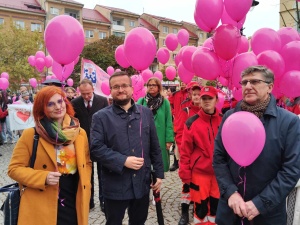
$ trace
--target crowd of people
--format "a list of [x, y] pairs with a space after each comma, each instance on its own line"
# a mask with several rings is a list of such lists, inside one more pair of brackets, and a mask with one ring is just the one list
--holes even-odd
[[[25, 87], [20, 87], [20, 99], [15, 100], [15, 104], [33, 104], [33, 113], [35, 128], [26, 129], [21, 133], [13, 152], [8, 171], [9, 176], [21, 184], [22, 194], [20, 207], [19, 224], [26, 224], [29, 218], [31, 224], [43, 223], [48, 224], [78, 224], [87, 225], [89, 209], [94, 208], [94, 163], [97, 163], [100, 207], [105, 214], [107, 225], [121, 225], [127, 208], [130, 225], [143, 225], [147, 219], [150, 189], [160, 191], [165, 172], [177, 171], [182, 182], [181, 205], [181, 215], [178, 225], [189, 225], [189, 206], [193, 205], [193, 224], [246, 225], [287, 225], [286, 198], [298, 182], [300, 173], [300, 120], [296, 114], [300, 114], [299, 98], [291, 99], [283, 98], [276, 100], [272, 93], [274, 82], [274, 74], [264, 66], [254, 66], [246, 69], [241, 76], [241, 82], [243, 98], [239, 103], [227, 92], [223, 107], [218, 109], [219, 95], [224, 93], [221, 87], [205, 86], [193, 81], [186, 85], [182, 82], [179, 90], [164, 89], [160, 80], [152, 77], [146, 82], [147, 94], [136, 102], [132, 100], [133, 92], [132, 82], [127, 72], [116, 72], [109, 79], [111, 101], [104, 97], [94, 93], [94, 87], [90, 80], [84, 78], [79, 84], [79, 97], [73, 87], [43, 87], [32, 99]], [[244, 167], [235, 162], [225, 149], [222, 138], [222, 126], [229, 116], [240, 111], [244, 111], [254, 114], [262, 123], [266, 133], [266, 139], [262, 152], [251, 165]], [[2, 91], [0, 98], [1, 139], [9, 141], [16, 141], [18, 137], [14, 137], [12, 132], [2, 119], [8, 117], [7, 104], [14, 104], [8, 100]], [[28, 164], [32, 150], [33, 138], [36, 132], [39, 136], [38, 154], [33, 169]], [[170, 166], [170, 156], [174, 155], [174, 163]], [[240, 179], [245, 176], [248, 182]], [[47, 207], [40, 207], [44, 202]]]

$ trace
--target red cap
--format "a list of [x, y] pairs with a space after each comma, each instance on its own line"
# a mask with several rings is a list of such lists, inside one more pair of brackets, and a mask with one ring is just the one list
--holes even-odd
[[188, 90], [192, 88], [194, 86], [199, 86], [199, 84], [198, 83], [193, 81], [194, 82], [191, 82], [186, 85], [186, 89], [188, 89]]
[[217, 90], [212, 86], [206, 86], [202, 88], [200, 93], [200, 97], [207, 95], [207, 96], [214, 97], [218, 95], [217, 92]]

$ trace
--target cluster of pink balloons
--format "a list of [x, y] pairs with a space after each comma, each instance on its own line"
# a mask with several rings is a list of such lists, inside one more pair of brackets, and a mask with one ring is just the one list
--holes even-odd
[[185, 29], [180, 29], [177, 34], [171, 33], [166, 36], [165, 43], [168, 50], [173, 51], [177, 49], [179, 43], [182, 46], [180, 47], [186, 46], [188, 44], [189, 40], [189, 34], [187, 30]]
[[9, 87], [9, 80], [8, 82], [9, 78], [9, 74], [7, 72], [3, 72], [1, 73], [0, 82], [0, 89], [5, 90]]
[[251, 7], [253, 1], [251, 0], [235, 1], [237, 0], [208, 0], [210, 1], [204, 0], [197, 0], [196, 2], [194, 16], [195, 21], [199, 28], [207, 32], [211, 33], [218, 25], [220, 21], [224, 24], [230, 24], [240, 29], [243, 25], [246, 19], [246, 15]]
[[36, 68], [39, 72], [43, 72], [44, 68], [45, 67], [50, 68], [52, 66], [53, 60], [51, 56], [50, 55], [46, 56], [45, 57], [45, 53], [42, 51], [37, 51], [35, 55], [30, 55], [28, 58], [28, 63], [32, 66]]
[[71, 74], [73, 70], [75, 65], [79, 62], [79, 56], [82, 51], [84, 47], [84, 33], [83, 28], [79, 21], [72, 17], [67, 15], [61, 15], [57, 16], [50, 20], [45, 30], [44, 37], [46, 47], [49, 53], [54, 60], [53, 65], [53, 69], [56, 76], [60, 81], [66, 80]]

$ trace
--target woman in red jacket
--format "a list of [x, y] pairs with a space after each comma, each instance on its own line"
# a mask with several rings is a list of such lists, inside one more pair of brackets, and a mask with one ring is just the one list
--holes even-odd
[[215, 175], [212, 166], [214, 144], [214, 140], [217, 134], [219, 125], [222, 119], [220, 114], [216, 107], [218, 99], [217, 91], [213, 86], [202, 87], [200, 95], [201, 99], [200, 102], [201, 108], [197, 114], [188, 119], [184, 126], [183, 134], [181, 142], [179, 175], [183, 183], [190, 184], [190, 191], [191, 199], [194, 203], [194, 224], [215, 224], [215, 218], [219, 195], [219, 190]]

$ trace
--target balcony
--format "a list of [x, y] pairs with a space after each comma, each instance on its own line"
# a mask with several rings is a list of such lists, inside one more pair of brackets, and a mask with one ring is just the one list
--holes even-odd
[[125, 32], [125, 26], [119, 25], [112, 25], [112, 29], [116, 31], [121, 31]]

